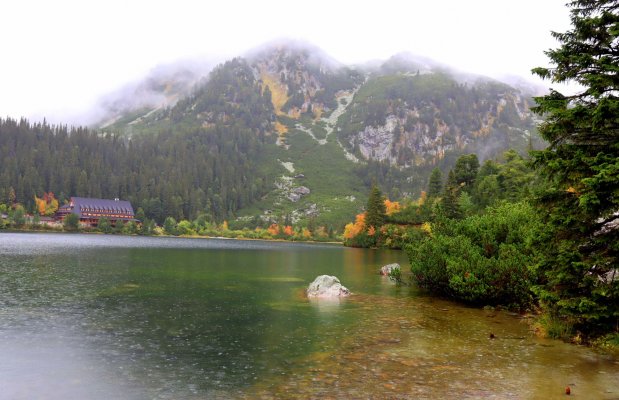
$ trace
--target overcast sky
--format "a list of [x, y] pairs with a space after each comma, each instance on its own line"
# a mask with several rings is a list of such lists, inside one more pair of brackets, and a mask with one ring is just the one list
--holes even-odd
[[570, 27], [566, 0], [411, 0], [351, 1], [323, 0], [301, 1], [269, 0], [247, 1], [225, 0], [214, 1], [92, 0], [20, 0], [2, 2], [0, 21], [1, 56], [0, 61], [0, 116], [40, 118], [46, 116], [54, 121], [88, 111], [99, 97], [143, 76], [157, 65], [197, 56], [220, 60], [239, 55], [274, 39], [289, 38], [311, 42], [342, 63], [357, 63], [377, 59], [386, 59], [399, 52], [409, 52], [434, 59], [464, 71], [493, 76], [516, 75], [531, 79], [530, 68], [549, 65], [543, 51], [558, 45], [550, 35], [551, 30], [563, 32]]

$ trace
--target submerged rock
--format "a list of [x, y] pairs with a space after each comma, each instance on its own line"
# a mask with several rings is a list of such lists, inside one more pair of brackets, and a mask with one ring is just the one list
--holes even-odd
[[350, 295], [350, 291], [346, 287], [342, 286], [338, 278], [334, 276], [322, 275], [316, 278], [309, 286], [307, 290], [307, 296], [311, 298], [333, 298], [342, 297]]
[[393, 263], [384, 266], [381, 268], [380, 273], [382, 275], [388, 276], [389, 275], [395, 270], [400, 270], [401, 268], [399, 264], [397, 263]]

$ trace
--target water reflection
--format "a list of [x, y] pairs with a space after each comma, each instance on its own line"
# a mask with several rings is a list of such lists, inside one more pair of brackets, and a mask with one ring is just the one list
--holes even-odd
[[334, 313], [339, 311], [342, 305], [342, 301], [343, 302], [347, 301], [345, 299], [335, 298], [310, 298], [308, 300], [314, 310], [318, 311], [320, 313], [324, 313], [329, 314]]

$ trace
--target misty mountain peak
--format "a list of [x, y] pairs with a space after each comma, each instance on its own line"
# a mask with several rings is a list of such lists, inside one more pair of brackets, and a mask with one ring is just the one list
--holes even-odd
[[383, 74], [404, 73], [427, 73], [437, 68], [443, 67], [439, 63], [431, 59], [413, 54], [408, 52], [402, 52], [393, 56], [379, 66], [379, 72]]
[[292, 69], [295, 64], [298, 67], [309, 66], [332, 72], [344, 66], [344, 65], [313, 44], [299, 40], [289, 40], [281, 39], [264, 45], [247, 54], [247, 58], [253, 63], [261, 63], [268, 62], [272, 64], [278, 64], [281, 66], [286, 66]]

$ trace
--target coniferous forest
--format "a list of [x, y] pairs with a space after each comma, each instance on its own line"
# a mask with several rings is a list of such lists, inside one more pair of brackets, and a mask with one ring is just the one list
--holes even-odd
[[[143, 134], [126, 135], [107, 133], [80, 127], [52, 126], [44, 122], [31, 124], [25, 120], [0, 120], [0, 203], [11, 204], [16, 201], [30, 209], [34, 208], [34, 197], [53, 190], [61, 204], [70, 196], [128, 199], [136, 208], [141, 207], [148, 218], [161, 224], [167, 216], [180, 220], [205, 214], [218, 221], [228, 218], [239, 209], [257, 201], [266, 191], [266, 182], [254, 165], [266, 140], [264, 135], [269, 131], [272, 106], [244, 62], [234, 59], [215, 69], [211, 74], [210, 85], [199, 84], [192, 95], [176, 107], [165, 110], [162, 120]], [[182, 114], [183, 102], [193, 102], [199, 97], [198, 112], [209, 110], [209, 123], [198, 124]]]
[[129, 199], [136, 207], [142, 207], [148, 217], [162, 224], [167, 215], [177, 219], [194, 218], [201, 213], [207, 213], [222, 221], [240, 208], [256, 200], [265, 192], [265, 181], [249, 163], [260, 151], [262, 142], [256, 133], [244, 127], [222, 129], [215, 127], [206, 131], [200, 130], [180, 133], [170, 131], [128, 139], [114, 135], [102, 135], [84, 128], [71, 128], [43, 123], [31, 124], [25, 120], [18, 121], [6, 119], [0, 121], [0, 198], [7, 204], [12, 191], [16, 200], [32, 210], [35, 196], [53, 190], [60, 202], [77, 193], [85, 197]]

